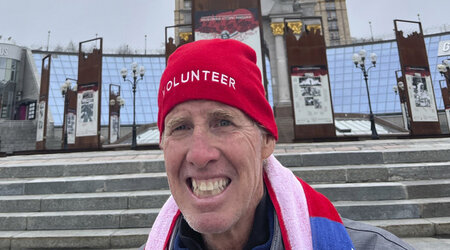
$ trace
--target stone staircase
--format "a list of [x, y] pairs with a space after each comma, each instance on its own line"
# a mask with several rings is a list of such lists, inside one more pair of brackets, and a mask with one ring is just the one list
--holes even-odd
[[[450, 149], [448, 150], [409, 151], [402, 152], [362, 153], [343, 153], [322, 154], [324, 161], [323, 166], [311, 167], [316, 164], [305, 159], [304, 167], [297, 167], [293, 158], [284, 160], [279, 156], [281, 162], [285, 162], [296, 175], [311, 183], [314, 188], [329, 198], [343, 217], [368, 223], [385, 229], [401, 237], [448, 237], [450, 233]], [[324, 160], [329, 156], [330, 160]], [[302, 162], [298, 158], [296, 162]], [[335, 161], [331, 161], [334, 156]], [[330, 165], [326, 166], [327, 161]]]
[[[151, 226], [160, 208], [170, 194], [160, 151], [112, 151], [64, 154], [8, 157], [8, 161], [0, 159], [0, 249], [53, 248], [91, 248], [112, 249], [135, 248], [144, 244]], [[318, 152], [277, 154], [277, 158], [286, 166], [332, 200], [343, 217], [363, 221], [386, 229], [401, 237], [437, 237], [450, 235], [450, 149], [411, 150], [342, 152], [322, 153]]]

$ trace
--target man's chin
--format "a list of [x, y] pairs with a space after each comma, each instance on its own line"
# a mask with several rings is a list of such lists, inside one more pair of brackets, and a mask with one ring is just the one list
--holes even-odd
[[230, 229], [234, 223], [234, 218], [229, 218], [227, 219], [222, 217], [211, 215], [202, 215], [200, 216], [196, 216], [192, 218], [185, 218], [191, 228], [197, 232], [201, 234], [220, 234], [230, 230]]

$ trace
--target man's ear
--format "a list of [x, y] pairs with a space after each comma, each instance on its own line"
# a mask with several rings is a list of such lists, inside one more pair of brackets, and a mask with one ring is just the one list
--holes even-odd
[[164, 133], [160, 135], [159, 149], [160, 148], [162, 150], [164, 150]]
[[268, 134], [264, 134], [262, 140], [262, 148], [261, 153], [262, 159], [267, 159], [274, 151], [276, 141], [275, 141], [274, 137]]

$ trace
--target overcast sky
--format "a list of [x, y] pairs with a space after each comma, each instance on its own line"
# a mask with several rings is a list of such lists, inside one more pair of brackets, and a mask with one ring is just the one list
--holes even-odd
[[[60, 45], [64, 47], [72, 40], [76, 45], [81, 41], [87, 40], [97, 37], [103, 37], [105, 53], [127, 43], [132, 48], [143, 52], [145, 47], [145, 35], [147, 35], [147, 52], [151, 53], [161, 48], [164, 41], [164, 27], [174, 24], [173, 12], [175, 0], [0, 0], [0, 34], [2, 42], [10, 36], [19, 45], [27, 46], [35, 49], [41, 47], [46, 48], [48, 36], [50, 30], [50, 48]], [[450, 0], [347, 0], [348, 15], [351, 35], [355, 37], [371, 37], [368, 21], [371, 21], [374, 38], [381, 38], [392, 37], [393, 19], [404, 19], [418, 21], [418, 13], [426, 33], [443, 31], [446, 24], [446, 30], [450, 32], [450, 19], [449, 15], [450, 5]]]
[[446, 31], [450, 31], [450, 0], [347, 0], [348, 18], [352, 37], [371, 37], [369, 21], [372, 23], [373, 36], [376, 38], [394, 37], [393, 31], [394, 27], [393, 20], [398, 19], [416, 21], [420, 18], [425, 34], [442, 32]]

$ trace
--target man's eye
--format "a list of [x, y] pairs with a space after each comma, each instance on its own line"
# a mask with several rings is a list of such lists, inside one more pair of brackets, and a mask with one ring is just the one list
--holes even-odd
[[172, 130], [174, 131], [178, 131], [187, 129], [187, 126], [185, 125], [181, 125], [176, 127]]
[[220, 126], [230, 126], [232, 123], [228, 120], [220, 120], [218, 124]]

